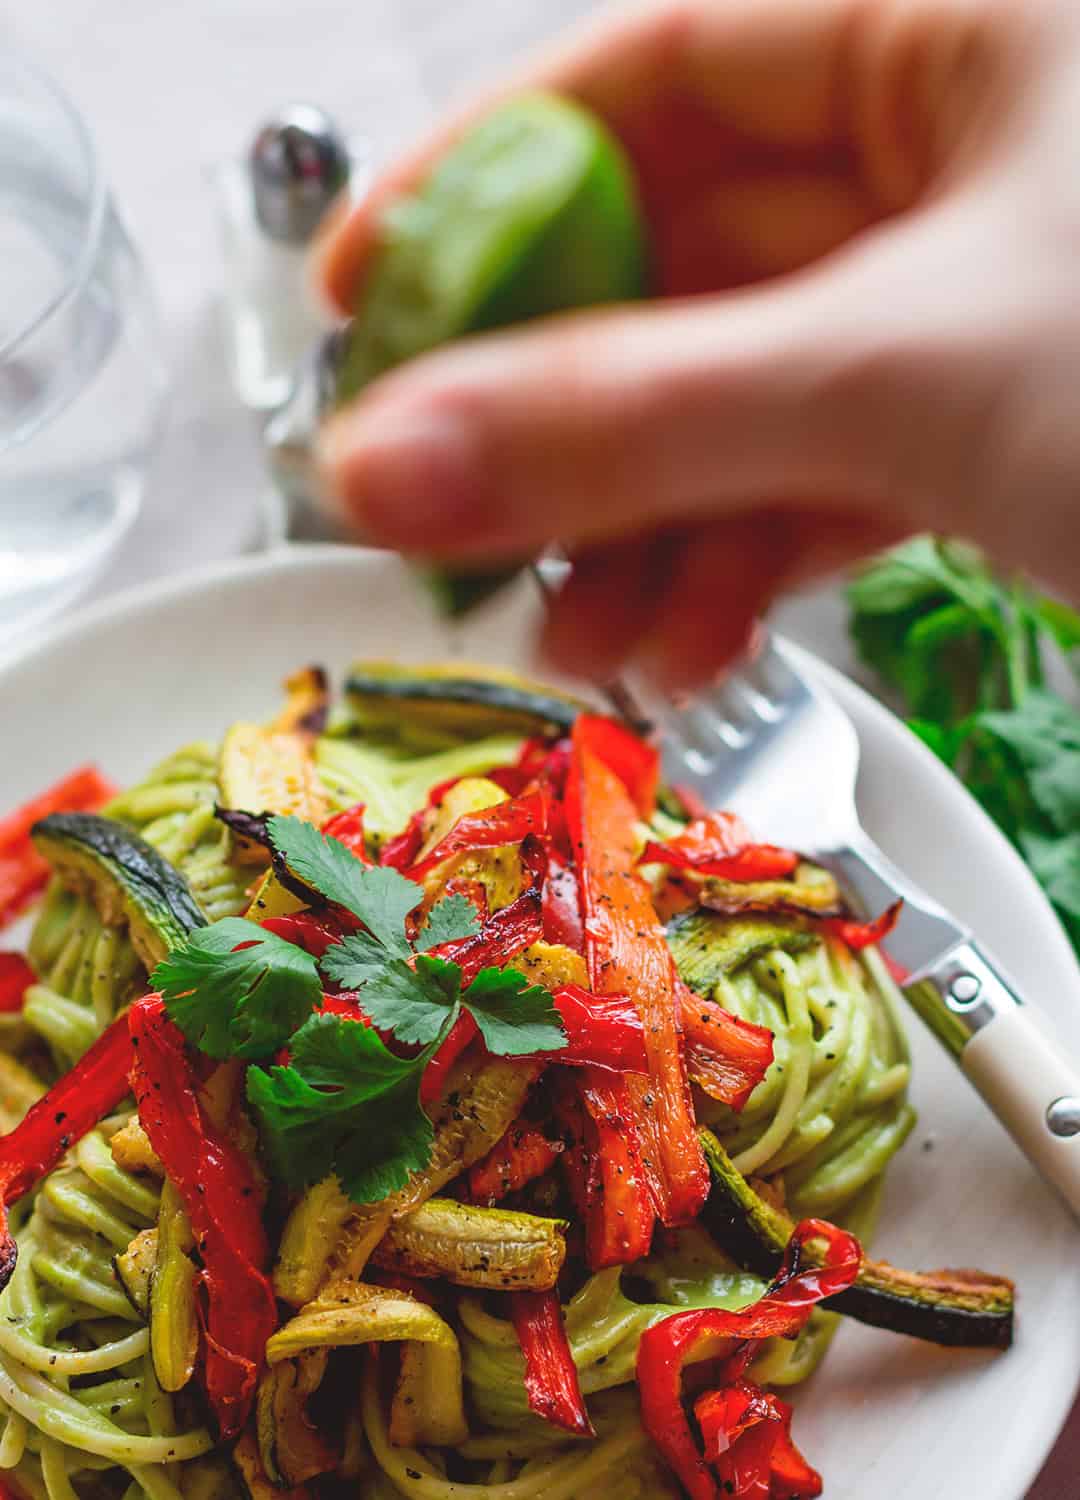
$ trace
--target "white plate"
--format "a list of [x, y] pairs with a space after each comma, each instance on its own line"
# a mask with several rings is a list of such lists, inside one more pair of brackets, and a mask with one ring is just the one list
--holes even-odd
[[[1013, 1276], [1019, 1287], [1018, 1337], [1007, 1356], [949, 1352], [852, 1324], [843, 1328], [824, 1367], [798, 1398], [796, 1437], [826, 1478], [827, 1499], [1020, 1500], [1056, 1437], [1080, 1375], [1080, 1261], [1075, 1228], [959, 1074], [911, 1018], [919, 1125], [892, 1170], [876, 1249], [901, 1265], [926, 1268], [974, 1265]], [[336, 674], [356, 655], [421, 659], [454, 654], [511, 665], [525, 664], [534, 602], [527, 591], [451, 631], [437, 620], [395, 559], [354, 550], [298, 550], [230, 564], [169, 585], [155, 584], [74, 618], [0, 672], [0, 808], [15, 805], [79, 762], [93, 759], [119, 781], [129, 781], [185, 739], [216, 736], [230, 720], [271, 712], [282, 674], [299, 663], [323, 662]], [[1021, 861], [950, 775], [893, 717], [845, 679], [818, 663], [817, 668], [853, 717], [863, 745], [860, 811], [868, 830], [899, 863], [982, 934], [1080, 1053], [1080, 973], [1053, 915]]]

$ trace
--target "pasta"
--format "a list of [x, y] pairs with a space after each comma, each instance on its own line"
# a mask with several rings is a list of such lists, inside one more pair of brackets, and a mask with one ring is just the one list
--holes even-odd
[[[417, 1342], [415, 1274], [400, 1275], [377, 1248], [386, 1228], [412, 1208], [402, 1195], [358, 1212], [332, 1177], [301, 1195], [272, 1180], [266, 1218], [276, 1239], [287, 1207], [301, 1253], [337, 1269], [338, 1281], [313, 1273], [323, 1301], [295, 1298], [296, 1351], [261, 1373], [257, 1409], [231, 1461], [205, 1397], [207, 1313], [193, 1314], [208, 1244], [188, 1188], [161, 1159], [139, 1087], [78, 1138], [11, 1213], [18, 1261], [0, 1298], [0, 1466], [29, 1500], [213, 1500], [260, 1491], [272, 1480], [314, 1495], [325, 1473], [379, 1500], [560, 1500], [617, 1490], [622, 1500], [683, 1493], [642, 1418], [635, 1386], [640, 1341], [681, 1309], [741, 1310], [763, 1297], [769, 1277], [742, 1262], [700, 1222], [661, 1229], [629, 1264], [587, 1265], [581, 1240], [561, 1314], [594, 1441], [552, 1426], [536, 1408], [519, 1328], [505, 1293], [452, 1271], [435, 1296], [434, 1345]], [[740, 1176], [799, 1218], [827, 1218], [869, 1238], [886, 1165], [910, 1131], [909, 1060], [893, 978], [873, 946], [857, 951], [813, 917], [790, 920], [797, 942], [769, 945], [721, 971], [700, 995], [751, 1041], [771, 1035], [770, 1054], [741, 1096], [694, 1085], [694, 1109]], [[304, 740], [333, 821], [364, 804], [362, 858], [389, 856], [415, 830], [408, 870], [494, 805], [509, 815], [528, 802], [532, 764], [564, 765], [566, 742], [551, 730], [525, 742], [520, 732], [410, 732], [406, 711], [398, 735], [345, 714]], [[53, 1079], [62, 1079], [151, 986], [142, 951], [93, 886], [58, 867], [42, 898], [27, 948], [34, 975], [19, 1011], [0, 1019], [0, 1110], [8, 1130]], [[208, 924], [266, 909], [269, 876], [235, 859], [233, 825], [220, 815], [220, 747], [198, 742], [177, 752], [103, 810], [179, 872]], [[475, 841], [423, 875], [426, 911], [449, 890], [492, 918], [529, 896], [529, 833], [519, 833], [487, 855]], [[542, 1168], [507, 1200], [528, 1214], [565, 1213], [571, 1161], [586, 1139], [551, 1134], [559, 1103], [604, 1066], [562, 1067], [534, 1094], [518, 1136], [535, 1121]], [[259, 1147], [241, 1093], [242, 1062], [203, 1062], [198, 1109], [235, 1142], [259, 1195], [278, 1158]], [[430, 1201], [459, 1214], [489, 1157], [460, 1144], [456, 1109], [486, 1065], [463, 1072], [466, 1050], [449, 1075], [450, 1115], [429, 1104], [436, 1150], [454, 1151]], [[757, 1343], [747, 1379], [777, 1390], [803, 1381], [823, 1355], [840, 1316], [817, 1307], [796, 1336]], [[445, 1396], [423, 1351], [451, 1341], [469, 1433], [447, 1446], [423, 1440]], [[166, 1359], [151, 1310], [170, 1243], [192, 1321]], [[572, 943], [549, 938], [519, 960], [556, 996], [586, 974]], [[652, 840], [674, 849], [686, 821], [667, 811], [633, 829], [639, 850]], [[429, 1409], [406, 1420], [398, 1400], [409, 1361]], [[388, 1406], [389, 1347], [404, 1351], [397, 1395]], [[659, 902], [671, 872], [659, 862], [644, 869]], [[293, 885], [277, 887], [286, 924], [300, 905]], [[305, 1344], [301, 1331], [319, 1320], [332, 1331]], [[502, 768], [511, 794], [481, 778]], [[320, 1392], [305, 1418], [298, 1392]], [[524, 1079], [520, 1099], [544, 1069], [541, 1062]], [[506, 1119], [486, 1144], [505, 1145]], [[361, 1267], [375, 1246], [374, 1279]], [[453, 1401], [438, 1420], [453, 1428]]]

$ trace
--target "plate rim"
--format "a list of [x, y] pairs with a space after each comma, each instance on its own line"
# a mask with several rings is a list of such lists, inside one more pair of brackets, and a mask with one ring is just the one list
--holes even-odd
[[[398, 556], [377, 549], [329, 543], [288, 544], [267, 552], [217, 560], [163, 579], [150, 579], [74, 609], [28, 639], [18, 639], [0, 650], [0, 695], [6, 682], [34, 668], [35, 660], [58, 648], [145, 611], [183, 601], [184, 597], [243, 578], [254, 578], [320, 566], [342, 568], [369, 566], [381, 559], [398, 564]], [[1080, 1359], [1072, 1385], [1059, 1400], [1043, 1402], [1038, 1434], [1018, 1453], [1004, 1478], [1009, 1487], [1015, 1484], [1015, 1500], [1023, 1500], [1056, 1444], [1080, 1389]], [[807, 648], [782, 636], [786, 647], [838, 697], [855, 701], [864, 715], [890, 736], [904, 726], [896, 714], [860, 684]], [[967, 802], [969, 812], [989, 832], [999, 854], [1054, 919], [1055, 960], [1072, 969], [1080, 985], [1080, 965], [1043, 891], [1022, 858], [963, 785], [950, 777]], [[912, 735], [906, 753], [929, 774], [950, 776], [928, 747]]]

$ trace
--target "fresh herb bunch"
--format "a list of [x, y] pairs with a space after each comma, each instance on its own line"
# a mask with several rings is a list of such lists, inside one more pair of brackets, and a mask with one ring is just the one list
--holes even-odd
[[1032, 589], [1026, 581], [1000, 582], [977, 551], [963, 543], [922, 535], [872, 560], [849, 585], [850, 629], [859, 654], [903, 699], [912, 729], [955, 771], [1027, 860], [1080, 954], [1080, 710], [1047, 681], [1055, 658], [1080, 673], [1080, 613]]
[[[381, 1199], [399, 1188], [430, 1160], [433, 1128], [418, 1099], [422, 1073], [464, 1011], [471, 1015], [489, 1052], [507, 1057], [560, 1050], [567, 1042], [551, 995], [514, 969], [485, 968], [464, 988], [461, 966], [431, 953], [435, 947], [472, 936], [480, 929], [476, 908], [459, 894], [445, 897], [433, 906], [415, 938], [409, 939], [405, 924], [423, 901], [424, 888], [392, 869], [364, 865], [342, 843], [296, 818], [275, 816], [266, 825], [274, 848], [305, 885], [363, 925], [317, 958], [245, 918], [228, 918], [196, 930], [156, 968], [152, 981], [162, 994], [169, 1016], [193, 1045], [212, 1057], [265, 1062], [287, 1044], [288, 1063], [247, 1069], [247, 1094], [258, 1122], [264, 1150], [277, 1175], [292, 1187], [303, 1187], [334, 1173], [358, 1204]], [[371, 1027], [343, 1015], [320, 1012], [324, 978], [355, 992]], [[378, 1032], [420, 1052], [401, 1057], [390, 1050]]]

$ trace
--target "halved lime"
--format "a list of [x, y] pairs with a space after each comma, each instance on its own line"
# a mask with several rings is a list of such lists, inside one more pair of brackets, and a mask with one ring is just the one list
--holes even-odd
[[578, 105], [550, 94], [518, 96], [480, 121], [446, 153], [412, 195], [394, 202], [385, 215], [382, 246], [362, 290], [339, 389], [343, 398], [353, 395], [370, 379], [409, 358], [469, 332], [490, 329], [565, 310], [636, 298], [644, 295], [646, 271], [645, 235], [632, 172], [621, 146], [601, 122]]

